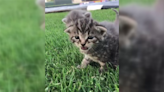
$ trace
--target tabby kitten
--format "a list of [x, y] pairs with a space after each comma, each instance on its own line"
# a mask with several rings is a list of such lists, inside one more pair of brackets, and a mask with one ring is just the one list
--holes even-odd
[[[82, 61], [81, 65], [78, 65], [78, 68], [84, 68], [92, 61], [99, 63], [101, 67], [100, 68], [100, 72], [103, 71], [105, 66], [110, 63], [110, 65], [114, 66], [118, 64], [118, 52], [119, 44], [118, 38], [119, 34], [118, 29], [118, 19], [117, 17], [116, 22], [114, 23], [105, 21], [99, 23], [93, 20], [90, 13], [86, 11], [78, 10], [80, 11], [74, 10], [67, 15], [67, 17], [62, 20], [66, 25], [67, 28], [66, 28], [65, 32], [68, 33], [69, 36], [71, 41], [77, 46], [82, 54], [84, 54], [84, 57]], [[117, 16], [118, 18], [118, 12], [114, 10], [117, 14]]]

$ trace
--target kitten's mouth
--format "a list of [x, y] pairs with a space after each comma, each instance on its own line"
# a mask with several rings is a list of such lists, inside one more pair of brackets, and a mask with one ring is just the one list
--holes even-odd
[[81, 47], [82, 50], [87, 50], [89, 48], [87, 47]]

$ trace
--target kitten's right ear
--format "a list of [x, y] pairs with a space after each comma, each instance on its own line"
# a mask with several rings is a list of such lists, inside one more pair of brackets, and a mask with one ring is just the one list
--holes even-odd
[[128, 36], [135, 31], [137, 26], [137, 22], [133, 19], [127, 16], [119, 16], [119, 34], [124, 36]]
[[62, 22], [66, 24], [67, 22], [67, 18], [63, 18], [62, 21]]
[[64, 30], [65, 33], [70, 34], [71, 32], [72, 27], [68, 27], [68, 28]]
[[100, 32], [101, 35], [105, 35], [107, 31], [107, 29], [105, 27], [101, 26], [96, 26], [96, 30]]

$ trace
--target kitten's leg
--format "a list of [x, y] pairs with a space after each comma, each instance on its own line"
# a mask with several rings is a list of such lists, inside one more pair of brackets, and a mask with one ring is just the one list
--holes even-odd
[[87, 57], [85, 56], [82, 61], [80, 66], [79, 64], [77, 67], [78, 68], [86, 68], [88, 64], [89, 64], [91, 60]]
[[100, 74], [101, 73], [104, 71], [106, 64], [100, 61], [99, 62], [100, 66], [101, 66], [99, 70]]

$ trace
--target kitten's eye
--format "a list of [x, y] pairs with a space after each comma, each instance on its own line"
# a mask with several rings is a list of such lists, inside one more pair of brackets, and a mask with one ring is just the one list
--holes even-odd
[[88, 39], [93, 39], [93, 37], [91, 36], [89, 36]]
[[76, 39], [79, 39], [79, 36], [75, 36]]

